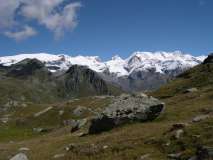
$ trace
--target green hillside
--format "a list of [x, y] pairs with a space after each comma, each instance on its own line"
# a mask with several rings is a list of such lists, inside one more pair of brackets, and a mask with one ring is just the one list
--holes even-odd
[[[195, 156], [204, 160], [212, 160], [208, 157], [212, 154], [213, 140], [213, 84], [213, 64], [208, 63], [202, 64], [191, 69], [180, 75], [174, 80], [170, 82], [156, 91], [148, 94], [158, 98], [166, 104], [166, 108], [161, 116], [152, 122], [127, 124], [109, 131], [95, 135], [89, 135], [81, 137], [81, 131], [70, 133], [70, 127], [63, 124], [64, 120], [75, 119], [80, 119], [92, 116], [91, 112], [84, 112], [79, 116], [74, 115], [73, 112], [77, 106], [81, 106], [97, 111], [106, 106], [112, 101], [112, 97], [95, 96], [89, 97], [84, 97], [57, 103], [44, 103], [36, 105], [30, 102], [27, 107], [21, 107], [13, 111], [9, 112], [11, 118], [8, 123], [1, 124], [0, 133], [0, 159], [4, 160], [19, 152], [20, 147], [26, 147], [31, 150], [23, 152], [32, 160], [47, 160], [51, 159], [70, 160], [142, 160], [162, 160], [169, 159], [188, 160]], [[37, 113], [51, 106], [54, 108], [39, 117], [33, 116]], [[33, 132], [33, 128], [38, 128], [40, 127], [48, 130], [45, 132], [39, 133]], [[60, 111], [63, 111], [63, 116], [59, 115]], [[62, 78], [67, 79], [68, 75]]]

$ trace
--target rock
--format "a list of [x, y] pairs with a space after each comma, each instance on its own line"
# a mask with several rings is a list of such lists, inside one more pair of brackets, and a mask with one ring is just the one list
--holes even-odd
[[169, 131], [170, 132], [171, 132], [176, 130], [185, 128], [185, 127], [189, 125], [186, 123], [175, 123], [175, 125], [174, 123]]
[[213, 63], [213, 53], [212, 53], [210, 54], [209, 54], [207, 58], [204, 60], [203, 64]]
[[0, 120], [1, 122], [6, 124], [7, 122], [8, 124], [9, 118], [10, 117], [2, 117], [4, 118], [0, 118]]
[[33, 128], [33, 131], [38, 133], [42, 133], [47, 132], [50, 130], [43, 128]]
[[193, 122], [199, 122], [208, 118], [209, 118], [209, 115], [201, 115], [194, 117], [192, 121]]
[[184, 131], [182, 129], [178, 129], [180, 130], [177, 130], [175, 134], [175, 138], [178, 139], [183, 135]]
[[197, 153], [196, 154], [197, 160], [209, 160], [213, 159], [213, 147], [201, 146], [200, 145], [197, 149]]
[[86, 107], [78, 106], [75, 110], [74, 108], [73, 114], [76, 116], [80, 116], [88, 109]]
[[71, 133], [72, 133], [78, 130], [87, 123], [87, 119], [85, 118], [86, 119], [75, 120], [71, 120], [70, 123], [71, 129]]
[[30, 151], [30, 149], [26, 147], [23, 147], [19, 148], [19, 151]]
[[66, 151], [70, 151], [75, 149], [77, 146], [76, 145], [72, 143], [73, 144], [70, 144], [66, 147], [65, 148]]
[[44, 114], [53, 109], [53, 107], [49, 107], [39, 112], [34, 114], [34, 117], [38, 117]]
[[91, 134], [98, 133], [109, 130], [115, 127], [126, 123], [138, 121], [139, 122], [151, 121], [158, 117], [162, 111], [164, 107], [164, 103], [152, 97], [145, 96], [140, 94], [132, 95], [126, 94], [121, 95], [121, 96], [114, 98], [113, 102], [107, 107], [105, 108], [103, 112], [99, 113], [99, 115], [91, 119], [89, 129], [89, 133]]
[[141, 156], [136, 160], [147, 160], [150, 156], [150, 154], [145, 154]]
[[77, 133], [76, 136], [81, 137], [86, 136], [88, 134], [84, 132], [79, 132], [81, 133]]
[[52, 157], [55, 159], [61, 158], [65, 157], [65, 154], [57, 154]]
[[59, 112], [59, 116], [62, 116], [64, 114], [64, 110], [60, 110]]
[[169, 154], [166, 156], [171, 159], [180, 159], [181, 155], [182, 157], [182, 152], [179, 153]]
[[105, 145], [104, 144], [103, 149], [106, 149], [110, 147], [106, 145]]
[[28, 157], [23, 153], [19, 153], [17, 154], [13, 157], [9, 160], [28, 160]]
[[152, 144], [156, 144], [157, 143], [157, 139], [154, 137], [151, 138], [146, 140], [145, 140], [144, 144], [148, 144], [148, 145]]
[[27, 104], [23, 103], [20, 105], [24, 108], [28, 107], [27, 106]]
[[199, 90], [196, 88], [188, 88], [190, 89], [186, 89], [184, 93], [188, 93], [197, 92]]
[[8, 100], [8, 102], [3, 106], [6, 108], [17, 107], [19, 104], [19, 102], [15, 100], [10, 100], [12, 99]]

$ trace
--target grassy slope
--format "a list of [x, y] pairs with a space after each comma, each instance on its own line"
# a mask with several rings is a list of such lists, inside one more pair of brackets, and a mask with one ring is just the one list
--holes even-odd
[[[51, 132], [43, 135], [33, 135], [26, 130], [18, 130], [24, 134], [29, 133], [28, 139], [20, 134], [9, 134], [10, 130], [8, 130], [7, 134], [0, 132], [0, 159], [7, 159], [8, 156], [17, 153], [20, 147], [29, 147], [31, 150], [27, 152], [27, 154], [31, 160], [43, 160], [52, 159], [53, 155], [61, 153], [66, 153], [66, 157], [61, 159], [84, 160], [99, 159], [108, 160], [122, 160], [126, 159], [131, 160], [135, 160], [142, 155], [149, 153], [151, 159], [162, 160], [166, 159], [168, 153], [176, 153], [184, 150], [183, 160], [194, 154], [196, 145], [200, 144], [204, 145], [213, 146], [213, 119], [211, 118], [198, 123], [195, 123], [184, 129], [185, 132], [183, 137], [178, 140], [173, 140], [169, 134], [164, 135], [164, 133], [168, 131], [172, 124], [179, 122], [187, 122], [191, 121], [193, 117], [203, 114], [208, 110], [211, 110], [213, 105], [213, 89], [212, 85], [213, 79], [213, 65], [201, 65], [183, 74], [177, 79], [155, 92], [150, 94], [159, 98], [166, 103], [166, 108], [163, 114], [159, 118], [152, 122], [131, 124], [120, 127], [108, 132], [97, 135], [83, 137], [79, 137], [74, 134], [69, 134], [69, 128], [65, 127], [59, 127]], [[68, 110], [77, 105], [98, 108], [110, 100], [102, 99], [94, 99], [85, 98], [69, 103], [61, 104], [60, 107], [64, 107]], [[70, 143], [81, 146], [76, 150], [67, 152], [63, 149]], [[197, 87], [199, 92], [189, 93], [183, 93], [186, 89], [192, 87]], [[15, 113], [16, 117], [24, 112], [31, 115], [34, 111], [30, 109], [27, 111], [20, 110]], [[46, 116], [46, 120], [54, 118], [56, 125], [58, 122], [54, 115], [48, 113]], [[34, 124], [38, 123], [40, 126], [40, 120], [31, 121], [29, 122]], [[47, 127], [53, 122], [45, 121]], [[195, 140], [194, 135], [200, 135], [200, 138], [196, 139]], [[164, 146], [168, 142], [172, 144], [168, 147]], [[102, 149], [105, 145], [110, 146], [106, 149]], [[7, 143], [11, 140], [16, 141], [13, 143]], [[150, 143], [146, 143], [148, 139]]]

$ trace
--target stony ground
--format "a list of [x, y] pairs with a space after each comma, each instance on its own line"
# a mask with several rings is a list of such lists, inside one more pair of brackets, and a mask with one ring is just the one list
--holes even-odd
[[[27, 117], [28, 122], [21, 122], [26, 124], [24, 128], [21, 124], [1, 124], [0, 141], [0, 159], [4, 160], [9, 158], [18, 153], [22, 152], [26, 154], [30, 160], [65, 159], [87, 160], [92, 159], [104, 159], [108, 160], [115, 159], [121, 160], [126, 159], [131, 159], [135, 160], [140, 159], [155, 159], [159, 160], [167, 159], [169, 154], [176, 154], [181, 153], [182, 159], [186, 159], [194, 155], [196, 151], [196, 145], [208, 146], [212, 147], [213, 143], [213, 127], [212, 108], [213, 102], [211, 98], [213, 94], [212, 90], [205, 89], [192, 93], [181, 93], [169, 98], [162, 99], [166, 104], [166, 108], [163, 114], [157, 119], [152, 122], [128, 124], [112, 130], [96, 135], [90, 135], [82, 137], [79, 137], [78, 132], [71, 134], [70, 132], [70, 128], [59, 124], [60, 121], [56, 115], [63, 109], [65, 113], [64, 118], [73, 118], [72, 112], [76, 106], [93, 107], [98, 110], [104, 104], [110, 101], [110, 98], [85, 98], [68, 102], [64, 104], [59, 104], [62, 106], [55, 105], [52, 110], [45, 113], [40, 117], [30, 117], [47, 107], [39, 106], [34, 110], [29, 107], [22, 108], [11, 115], [17, 117], [23, 117], [22, 114]], [[175, 138], [178, 128], [171, 131], [172, 126], [177, 123], [183, 123], [185, 124], [179, 136]], [[39, 133], [32, 132], [32, 127], [37, 127], [50, 128], [50, 131]], [[209, 115], [208, 117], [194, 122], [191, 121], [199, 115]], [[72, 117], [66, 117], [68, 112]], [[85, 114], [80, 116], [89, 116]]]

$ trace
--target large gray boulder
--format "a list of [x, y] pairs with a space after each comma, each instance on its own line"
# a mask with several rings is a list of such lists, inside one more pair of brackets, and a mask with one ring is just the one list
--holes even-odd
[[92, 119], [91, 120], [89, 128], [89, 134], [93, 134], [98, 133], [109, 130], [115, 127], [123, 124], [132, 122], [136, 121], [140, 122], [151, 121], [158, 117], [162, 111], [164, 107], [164, 103], [163, 103], [157, 99], [152, 97], [149, 97], [143, 94], [136, 94], [132, 95], [126, 94], [124, 94], [114, 99], [114, 101], [101, 113], [96, 117]]

